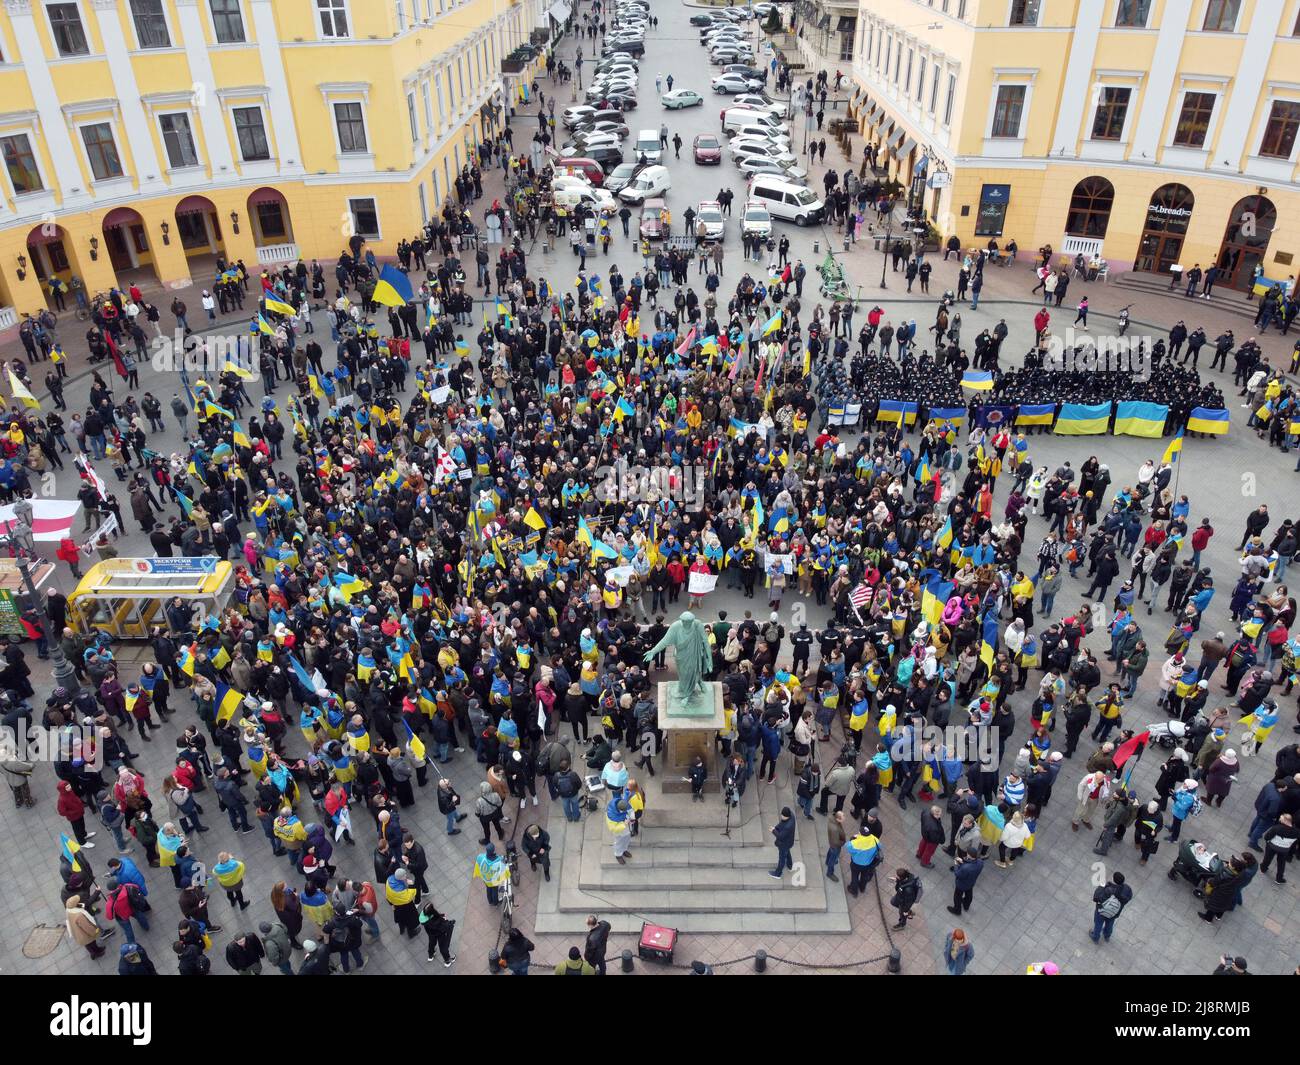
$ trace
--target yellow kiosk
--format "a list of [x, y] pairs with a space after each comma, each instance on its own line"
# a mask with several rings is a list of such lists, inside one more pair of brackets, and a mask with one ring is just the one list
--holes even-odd
[[87, 634], [102, 631], [123, 639], [147, 639], [153, 625], [165, 625], [164, 606], [173, 597], [199, 604], [203, 615], [218, 615], [224, 610], [232, 594], [232, 563], [209, 556], [196, 558], [117, 558], [97, 563], [84, 576], [68, 600], [68, 622], [78, 633]]

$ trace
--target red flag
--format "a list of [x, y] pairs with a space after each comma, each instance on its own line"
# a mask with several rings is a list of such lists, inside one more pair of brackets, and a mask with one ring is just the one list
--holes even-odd
[[1150, 735], [1149, 731], [1145, 731], [1135, 735], [1118, 747], [1112, 757], [1113, 762], [1117, 769], [1123, 767], [1124, 763], [1149, 741]]

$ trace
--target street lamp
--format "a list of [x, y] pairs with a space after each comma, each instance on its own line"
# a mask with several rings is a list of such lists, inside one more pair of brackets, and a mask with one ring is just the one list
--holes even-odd
[[32, 524], [33, 507], [28, 499], [21, 499], [14, 505], [15, 519], [7, 533], [0, 536], [0, 544], [11, 549], [33, 611], [36, 615], [45, 638], [52, 665], [54, 685], [66, 689], [70, 700], [79, 690], [76, 673], [62, 651], [60, 634], [53, 634], [53, 624], [49, 617], [44, 600], [39, 594], [31, 574], [30, 563], [35, 551]]
[[886, 278], [886, 269], [889, 257], [892, 240], [892, 211], [886, 216], [886, 231], [884, 244], [882, 248], [882, 270], [880, 288], [887, 289]]

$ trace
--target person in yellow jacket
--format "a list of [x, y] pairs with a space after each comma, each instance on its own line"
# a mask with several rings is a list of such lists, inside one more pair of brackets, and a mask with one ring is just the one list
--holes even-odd
[[476, 857], [473, 873], [474, 878], [482, 880], [485, 886], [488, 905], [497, 906], [500, 901], [500, 890], [509, 878], [509, 869], [504, 859], [498, 856], [494, 845], [489, 843], [483, 852]]
[[295, 853], [301, 850], [304, 842], [307, 838], [306, 830], [290, 805], [286, 804], [282, 807], [273, 824], [273, 833], [287, 850]]
[[228, 900], [232, 906], [238, 905], [241, 911], [247, 909], [250, 904], [243, 896], [242, 889], [245, 872], [245, 864], [227, 852], [219, 852], [217, 864], [213, 868], [213, 873], [219, 884], [224, 889]]

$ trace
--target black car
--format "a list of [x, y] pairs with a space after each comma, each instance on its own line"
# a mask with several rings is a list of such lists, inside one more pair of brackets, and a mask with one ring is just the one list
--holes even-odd
[[689, 20], [690, 25], [703, 26], [710, 26], [714, 24], [716, 20], [714, 15], [704, 13], [692, 15]]
[[644, 42], [640, 40], [620, 42], [606, 47], [603, 54], [608, 55], [616, 53], [624, 53], [638, 57], [643, 56], [645, 51]]
[[584, 157], [589, 158], [599, 164], [604, 172], [608, 174], [624, 161], [624, 153], [622, 147], [608, 146], [610, 147], [597, 147], [585, 152]]
[[613, 107], [625, 112], [632, 111], [637, 108], [637, 98], [629, 93], [619, 92], [615, 92], [607, 95], [604, 99]]

